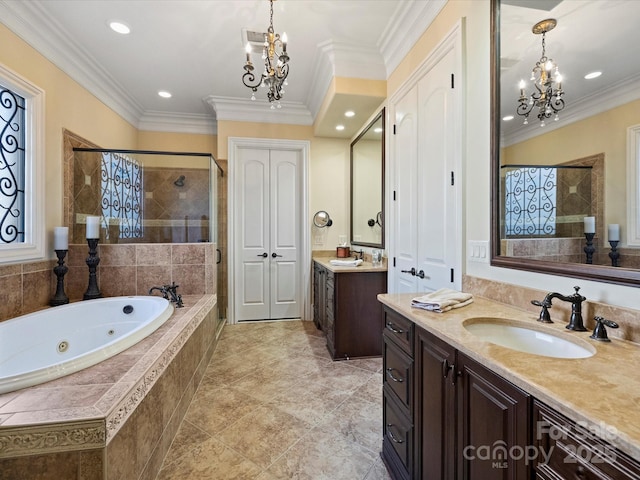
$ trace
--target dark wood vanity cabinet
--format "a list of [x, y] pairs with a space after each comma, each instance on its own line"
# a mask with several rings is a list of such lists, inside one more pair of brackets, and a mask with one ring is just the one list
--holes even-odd
[[[507, 458], [490, 458], [485, 460], [486, 450], [502, 452], [501, 447], [526, 446], [529, 442], [530, 401], [529, 395], [433, 335], [416, 326], [408, 327], [405, 322], [411, 323], [391, 310], [385, 308], [383, 411], [384, 432], [382, 456], [392, 477], [396, 479], [499, 479], [510, 480], [529, 479], [531, 470], [523, 459], [518, 461]], [[389, 324], [395, 329], [413, 333], [411, 349], [398, 343], [401, 335], [390, 333]], [[401, 397], [408, 392], [411, 397], [405, 402]]]
[[[536, 399], [533, 403], [533, 444], [539, 453], [535, 459], [535, 479], [540, 480], [572, 479], [589, 480], [628, 480], [640, 478], [640, 463], [594, 436], [589, 430], [570, 420]], [[606, 425], [603, 421], [600, 428], [607, 429]], [[607, 434], [606, 430], [601, 433]]]
[[546, 405], [436, 336], [426, 331], [388, 307], [384, 307], [383, 358], [383, 440], [382, 457], [392, 478], [396, 480], [432, 479], [441, 480], [522, 480], [534, 478], [538, 480], [640, 480], [640, 463]]
[[355, 272], [351, 271], [333, 272], [314, 261], [314, 321], [317, 327], [322, 329], [326, 337], [327, 347], [333, 359], [342, 359], [378, 356], [382, 355], [382, 306], [377, 300], [377, 294], [387, 292], [386, 271], [370, 271]]

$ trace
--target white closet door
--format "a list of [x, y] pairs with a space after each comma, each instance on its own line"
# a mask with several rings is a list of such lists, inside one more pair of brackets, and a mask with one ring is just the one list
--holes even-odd
[[272, 150], [270, 168], [271, 172], [270, 189], [271, 224], [270, 235], [270, 285], [271, 289], [270, 304], [270, 318], [296, 318], [301, 316], [302, 306], [301, 302], [300, 253], [300, 208], [301, 160], [299, 151], [276, 151]]
[[270, 319], [270, 240], [269, 236], [270, 214], [269, 208], [270, 190], [269, 150], [253, 149], [246, 148], [239, 151], [236, 195], [237, 199], [235, 217], [237, 245], [236, 252], [237, 258], [234, 285], [236, 296], [236, 315], [238, 320]]
[[417, 143], [418, 122], [417, 109], [417, 88], [412, 88], [395, 106], [395, 135], [393, 141], [393, 152], [395, 180], [395, 199], [392, 203], [393, 212], [392, 219], [392, 229], [395, 263], [393, 279], [393, 292], [398, 293], [417, 292], [417, 278], [407, 272], [418, 265], [417, 251], [418, 233], [416, 221], [417, 215]]
[[301, 162], [300, 153], [296, 151], [243, 148], [239, 150], [235, 217], [237, 246], [235, 250], [237, 255], [234, 285], [236, 302], [236, 317], [237, 321], [300, 317], [302, 310], [302, 294], [300, 274], [300, 228]]
[[[418, 287], [420, 291], [433, 291], [443, 287], [455, 288], [455, 274], [452, 281], [452, 272], [456, 266], [455, 249], [460, 247], [456, 229], [457, 211], [459, 207], [456, 202], [456, 189], [461, 187], [452, 184], [452, 176], [455, 171], [455, 140], [457, 132], [454, 114], [454, 93], [451, 77], [455, 69], [455, 52], [449, 51], [418, 84], [418, 123], [419, 127], [418, 142], [417, 189], [418, 203], [417, 216], [418, 234], [417, 269], [424, 271], [424, 278], [418, 278]], [[458, 268], [458, 279], [461, 274]]]

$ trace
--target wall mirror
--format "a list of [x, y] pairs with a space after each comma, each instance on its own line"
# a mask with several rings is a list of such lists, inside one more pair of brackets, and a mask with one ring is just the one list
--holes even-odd
[[[631, 234], [640, 212], [639, 200], [633, 186], [638, 184], [639, 149], [629, 148], [628, 133], [640, 124], [640, 64], [635, 47], [640, 40], [640, 2], [632, 0], [611, 1], [607, 0], [578, 1], [574, 0], [492, 0], [491, 30], [492, 136], [491, 142], [492, 174], [491, 265], [635, 286], [640, 285], [640, 247]], [[546, 57], [556, 63], [547, 75], [554, 76], [556, 67], [561, 76], [552, 82], [556, 92], [541, 111], [531, 78], [533, 69], [542, 56], [544, 44]], [[588, 261], [584, 216], [595, 218], [594, 252]], [[608, 225], [619, 225], [620, 241], [614, 246], [619, 266], [614, 267]], [[555, 28], [535, 34], [532, 30], [534, 25], [545, 19], [556, 19]], [[584, 77], [599, 70], [600, 76], [590, 79]], [[558, 103], [557, 90], [562, 92]]]
[[384, 193], [384, 130], [385, 126], [384, 117], [385, 108], [381, 111], [352, 143], [350, 151], [351, 179], [351, 244], [380, 248], [384, 248], [384, 209], [383, 205]]

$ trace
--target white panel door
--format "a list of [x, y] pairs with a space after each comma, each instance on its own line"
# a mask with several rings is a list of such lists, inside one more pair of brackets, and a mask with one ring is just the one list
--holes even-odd
[[418, 122], [417, 109], [417, 88], [412, 88], [395, 106], [394, 112], [395, 132], [393, 147], [395, 182], [392, 222], [392, 229], [394, 240], [394, 251], [395, 265], [393, 281], [393, 293], [408, 293], [417, 291], [417, 277], [407, 272], [418, 265], [417, 250], [418, 233], [416, 221], [417, 215], [417, 143]]
[[269, 202], [270, 198], [269, 185], [270, 181], [269, 160], [270, 150], [252, 149], [242, 149], [239, 151], [236, 195], [238, 200], [235, 219], [238, 244], [236, 250], [237, 259], [235, 277], [236, 307], [237, 317], [244, 320], [269, 318], [270, 306], [270, 287], [269, 283], [270, 249], [269, 227], [270, 221]]
[[270, 166], [270, 205], [271, 209], [270, 248], [270, 318], [296, 318], [301, 316], [300, 245], [300, 190], [301, 166], [300, 155], [299, 151], [276, 151], [272, 150]]
[[300, 276], [300, 206], [301, 160], [299, 151], [244, 148], [239, 150], [235, 218], [237, 244], [236, 251], [237, 258], [234, 284], [236, 304], [236, 317], [237, 321], [300, 317], [302, 309], [302, 294]]
[[[418, 139], [417, 194], [419, 207], [417, 211], [418, 245], [416, 270], [424, 272], [424, 278], [418, 277], [418, 287], [420, 291], [433, 291], [443, 287], [455, 288], [456, 253], [455, 249], [460, 248], [457, 237], [456, 220], [460, 206], [456, 202], [456, 189], [460, 188], [452, 180], [455, 171], [456, 139], [456, 130], [454, 111], [454, 90], [452, 86], [452, 75], [455, 70], [455, 51], [449, 51], [418, 84], [418, 120], [419, 130]], [[462, 275], [458, 267], [458, 278]], [[452, 269], [454, 274], [452, 281]]]
[[425, 62], [424, 71], [391, 105], [394, 127], [391, 138], [391, 176], [393, 188], [391, 203], [390, 259], [389, 280], [391, 293], [429, 292], [444, 287], [461, 289], [461, 260], [460, 179], [455, 177], [459, 174], [461, 133], [460, 90], [453, 81], [461, 78], [458, 62], [459, 44], [444, 48]]

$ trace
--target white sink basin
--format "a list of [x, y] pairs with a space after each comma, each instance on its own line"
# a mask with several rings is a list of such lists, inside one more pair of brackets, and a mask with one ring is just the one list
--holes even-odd
[[596, 352], [595, 348], [586, 343], [579, 344], [556, 335], [533, 328], [529, 324], [498, 318], [474, 318], [464, 322], [464, 328], [477, 337], [485, 341], [521, 352], [556, 358], [585, 358], [593, 356]]

